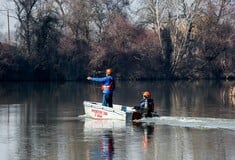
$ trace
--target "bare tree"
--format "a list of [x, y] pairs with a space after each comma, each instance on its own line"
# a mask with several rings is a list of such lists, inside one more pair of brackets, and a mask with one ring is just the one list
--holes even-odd
[[234, 33], [233, 21], [230, 21], [235, 14], [235, 3], [231, 1], [222, 0], [218, 1], [213, 1], [209, 0], [204, 2], [204, 9], [202, 6], [202, 11], [200, 15], [196, 21], [195, 29], [197, 33], [196, 36], [197, 44], [199, 52], [199, 56], [203, 63], [200, 68], [205, 71], [209, 71], [218, 76], [223, 76], [227, 77], [232, 73], [229, 69], [232, 65], [232, 59], [234, 59], [233, 53], [231, 52], [232, 48], [231, 43], [230, 43]]
[[183, 60], [186, 60], [192, 58], [192, 50], [191, 52], [192, 46], [193, 32], [195, 24], [195, 19], [199, 16], [201, 0], [194, 1], [191, 3], [185, 2], [185, 0], [180, 0], [180, 3], [175, 3], [175, 6], [179, 6], [177, 8], [176, 17], [169, 20], [174, 23], [170, 23], [170, 27], [172, 40], [173, 48], [173, 54], [171, 66], [171, 73], [173, 73], [174, 74], [177, 68]]
[[103, 38], [105, 30], [105, 26], [109, 24], [114, 18], [115, 20], [115, 14], [120, 14], [124, 16], [125, 17], [127, 17], [127, 13], [126, 11], [127, 9], [130, 4], [129, 0], [116, 0], [112, 1], [108, 0], [91, 0], [90, 6], [91, 4], [92, 18], [91, 16], [92, 21], [91, 25], [92, 29], [92, 34], [95, 36], [91, 37], [96, 41], [100, 41]]
[[68, 0], [48, 0], [46, 1], [45, 2], [45, 7], [41, 9], [45, 10], [43, 11], [48, 10], [52, 10], [57, 14], [59, 21], [60, 19], [61, 30], [65, 32], [66, 35], [67, 31], [68, 21], [69, 15], [68, 17], [70, 10], [69, 5], [70, 7], [70, 1]]
[[26, 54], [29, 55], [31, 54], [32, 35], [33, 33], [34, 16], [34, 11], [36, 8], [36, 3], [39, 1], [37, 0], [13, 0], [14, 3], [16, 7], [16, 14], [18, 19], [20, 23], [20, 25], [18, 33], [22, 42], [23, 48], [27, 49], [26, 50]]
[[177, 68], [180, 63], [185, 57], [191, 55], [188, 49], [190, 45], [190, 40], [192, 32], [194, 20], [198, 15], [199, 11], [199, 7], [202, 0], [193, 1], [189, 2], [184, 0], [169, 0], [165, 1], [155, 0], [147, 0], [137, 12], [142, 14], [143, 21], [140, 23], [145, 23], [149, 27], [156, 31], [156, 36], [159, 36], [160, 44], [162, 49], [161, 53], [165, 63], [165, 71], [169, 78], [175, 74]]

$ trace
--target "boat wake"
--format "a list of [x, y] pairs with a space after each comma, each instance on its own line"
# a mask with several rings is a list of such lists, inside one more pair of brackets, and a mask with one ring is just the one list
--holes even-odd
[[[140, 123], [144, 123], [147, 125], [165, 125], [181, 127], [197, 128], [202, 129], [224, 129], [235, 130], [235, 119], [228, 119], [216, 118], [196, 117], [180, 117], [166, 116], [163, 116], [159, 117], [145, 118], [137, 120], [132, 120], [135, 122]], [[125, 126], [131, 123], [131, 121], [127, 122], [119, 120], [103, 120], [90, 118], [89, 116], [85, 115], [80, 115], [76, 117], [61, 117], [56, 119], [58, 120], [69, 121], [74, 120], [78, 120], [86, 122], [86, 124], [92, 128], [104, 128], [106, 127], [111, 128], [115, 128], [115, 126], [119, 126], [116, 128], [120, 128], [120, 126], [126, 127]], [[96, 125], [99, 124], [101, 125]]]
[[213, 118], [195, 117], [178, 117], [166, 116], [162, 116], [160, 117], [146, 118], [138, 120], [135, 120], [135, 122], [143, 122], [148, 124], [163, 125], [178, 126], [182, 127], [199, 128], [220, 129], [218, 128], [225, 129], [235, 130], [235, 119], [229, 119]]

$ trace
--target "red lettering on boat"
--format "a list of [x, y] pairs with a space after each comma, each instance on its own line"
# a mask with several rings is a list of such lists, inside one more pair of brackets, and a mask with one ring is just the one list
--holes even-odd
[[91, 109], [91, 112], [93, 112], [95, 117], [100, 118], [104, 117], [103, 116], [103, 115], [106, 116], [108, 115], [108, 112], [103, 111], [94, 109]]
[[100, 118], [102, 118], [102, 111], [94, 109], [92, 109], [91, 112], [93, 112], [95, 117]]

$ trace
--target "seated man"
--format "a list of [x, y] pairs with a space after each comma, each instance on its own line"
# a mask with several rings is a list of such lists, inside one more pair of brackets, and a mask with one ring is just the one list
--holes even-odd
[[146, 91], [143, 94], [143, 98], [140, 102], [139, 106], [135, 106], [134, 109], [141, 114], [141, 118], [146, 117], [153, 117], [158, 116], [156, 112], [154, 112], [154, 102], [152, 98], [151, 99], [151, 95], [150, 92]]

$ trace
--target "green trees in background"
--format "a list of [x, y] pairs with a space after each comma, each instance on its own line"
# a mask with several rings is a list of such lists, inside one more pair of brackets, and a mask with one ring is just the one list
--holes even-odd
[[122, 79], [164, 79], [187, 78], [191, 79], [200, 78], [235, 78], [235, 73], [234, 69], [235, 65], [235, 32], [234, 27], [235, 5], [233, 1], [219, 0], [220, 1], [204, 0], [196, 0], [192, 1], [182, 0], [168, 0], [164, 1], [156, 0], [85, 0], [13, 0], [16, 7], [16, 14], [19, 21], [19, 27], [17, 33], [17, 47], [12, 47], [5, 44], [1, 44], [0, 49], [0, 76], [2, 80], [74, 80], [83, 79], [88, 74], [97, 74], [105, 68], [110, 67], [114, 69], [116, 77]]

